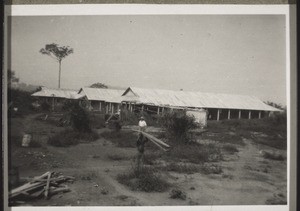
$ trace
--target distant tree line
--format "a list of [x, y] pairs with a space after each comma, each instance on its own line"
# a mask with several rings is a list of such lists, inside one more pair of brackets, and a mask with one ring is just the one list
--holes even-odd
[[276, 103], [269, 101], [264, 102], [266, 103], [266, 104], [279, 109], [284, 110], [286, 109], [286, 107], [281, 105], [281, 104]]
[[100, 88], [107, 89], [108, 87], [108, 86], [102, 83], [96, 82], [98, 83], [94, 83], [88, 87], [92, 88]]

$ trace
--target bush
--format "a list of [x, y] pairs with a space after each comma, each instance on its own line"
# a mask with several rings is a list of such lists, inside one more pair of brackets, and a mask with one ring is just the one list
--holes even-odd
[[196, 125], [194, 117], [187, 116], [185, 112], [186, 111], [174, 111], [176, 112], [172, 112], [164, 113], [160, 120], [160, 122], [162, 125], [166, 130], [169, 136], [174, 140], [182, 142], [187, 142], [188, 140], [188, 131], [191, 129], [196, 128], [197, 125]]
[[90, 112], [89, 114], [90, 122], [91, 127], [94, 128], [98, 129], [106, 127], [105, 126], [105, 115], [103, 114], [94, 112]]
[[65, 147], [73, 145], [76, 145], [81, 142], [90, 142], [95, 141], [99, 137], [97, 133], [93, 132], [81, 132], [70, 130], [65, 130], [61, 132], [60, 132], [49, 138], [47, 143], [54, 146], [61, 147]]
[[178, 189], [172, 189], [170, 193], [170, 198], [174, 199], [178, 199], [185, 200], [186, 198], [186, 193]]
[[117, 177], [118, 182], [127, 186], [131, 188], [131, 190], [135, 191], [156, 192], [162, 192], [166, 190], [167, 190], [170, 185], [160, 177], [156, 171], [152, 168], [143, 166], [138, 171], [137, 167], [132, 167], [132, 168], [128, 173], [120, 174]]
[[264, 158], [268, 159], [281, 161], [285, 160], [285, 158], [282, 154], [274, 152], [262, 151], [260, 152]]
[[163, 168], [164, 170], [176, 172], [181, 173], [192, 174], [200, 171], [200, 168], [197, 166], [190, 164], [179, 164], [172, 162], [171, 163], [164, 167]]
[[44, 102], [41, 103], [41, 110], [44, 111], [50, 111], [51, 109], [51, 105], [48, 103], [44, 101]]
[[88, 114], [88, 113], [76, 102], [72, 104], [70, 111], [70, 119], [73, 129], [77, 131], [84, 132], [89, 132], [91, 131], [89, 115]]
[[207, 163], [202, 166], [202, 170], [204, 174], [221, 174], [223, 171], [221, 166], [214, 164], [209, 164]]
[[[8, 117], [22, 116], [23, 115], [31, 113], [33, 111], [33, 107], [32, 105], [33, 101], [30, 92], [24, 91], [21, 90], [8, 88], [8, 103], [12, 103], [8, 111]], [[16, 107], [19, 110], [16, 112], [12, 109]]]

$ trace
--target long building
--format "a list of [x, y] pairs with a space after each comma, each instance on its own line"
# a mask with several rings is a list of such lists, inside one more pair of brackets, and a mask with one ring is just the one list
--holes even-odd
[[133, 87], [129, 87], [125, 90], [92, 88], [84, 87], [79, 90], [80, 91], [59, 89], [54, 89], [43, 87], [41, 91], [32, 94], [33, 97], [37, 97], [41, 101], [45, 101], [54, 105], [59, 105], [67, 99], [70, 100], [78, 100], [81, 105], [93, 111], [97, 111], [103, 113], [116, 113], [121, 108], [126, 109], [133, 112], [138, 111], [144, 111], [149, 113], [160, 114], [168, 110], [181, 109], [205, 109], [208, 114], [208, 120], [237, 119], [243, 119], [262, 118], [269, 115], [273, 112], [280, 112], [281, 110], [268, 105], [256, 97], [252, 96], [227, 94], [205, 93], [201, 92], [181, 91], [154, 89], [149, 89]]
[[34, 93], [31, 96], [35, 98], [38, 103], [41, 104], [45, 102], [52, 106], [53, 109], [60, 106], [67, 100], [76, 100], [82, 98], [80, 97], [84, 97], [80, 94], [79, 95], [77, 90], [63, 89], [57, 89], [53, 88], [41, 87], [41, 90]]
[[256, 97], [252, 96], [225, 94], [208, 93], [184, 91], [178, 91], [155, 89], [148, 89], [133, 87], [129, 87], [122, 95], [122, 103], [130, 110], [134, 110], [138, 109], [143, 111], [154, 112], [158, 114], [167, 110], [178, 109], [204, 109], [208, 111], [208, 119], [211, 120], [234, 119], [242, 119], [260, 118], [264, 117], [272, 112], [279, 112], [280, 110], [266, 104]]
[[116, 113], [120, 107], [120, 106], [122, 99], [121, 95], [123, 94], [124, 90], [110, 89], [94, 88], [84, 87], [79, 90], [78, 94], [82, 96], [83, 96], [80, 100], [81, 104], [90, 108], [90, 110], [97, 111], [104, 113]]

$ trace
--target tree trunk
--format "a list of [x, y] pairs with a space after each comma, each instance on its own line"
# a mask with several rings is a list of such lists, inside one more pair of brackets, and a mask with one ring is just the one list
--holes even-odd
[[60, 84], [61, 74], [61, 60], [59, 60], [59, 77], [58, 84], [58, 88], [60, 88]]

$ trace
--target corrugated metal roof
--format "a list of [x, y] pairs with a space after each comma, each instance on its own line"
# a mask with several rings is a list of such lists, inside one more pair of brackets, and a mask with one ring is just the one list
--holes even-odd
[[122, 99], [121, 95], [124, 93], [124, 90], [110, 89], [92, 88], [87, 87], [83, 87], [78, 93], [80, 93], [86, 96], [88, 100], [104, 101], [108, 102], [117, 103], [121, 103]]
[[[123, 94], [123, 101], [127, 101], [140, 103], [158, 106], [166, 106], [185, 107], [208, 108], [232, 109], [253, 110], [278, 111], [280, 110], [266, 104], [256, 97], [252, 96], [240, 95], [226, 94], [204, 93], [200, 92], [180, 91], [165, 90], [155, 89], [148, 89], [133, 87], [129, 87]], [[131, 91], [134, 94], [130, 94]]]
[[79, 92], [75, 90], [61, 89], [56, 89], [52, 88], [42, 87], [42, 90], [41, 90], [37, 92], [32, 94], [31, 96], [38, 97], [55, 97], [59, 98], [74, 99], [78, 99], [84, 96], [80, 94], [77, 93]]

